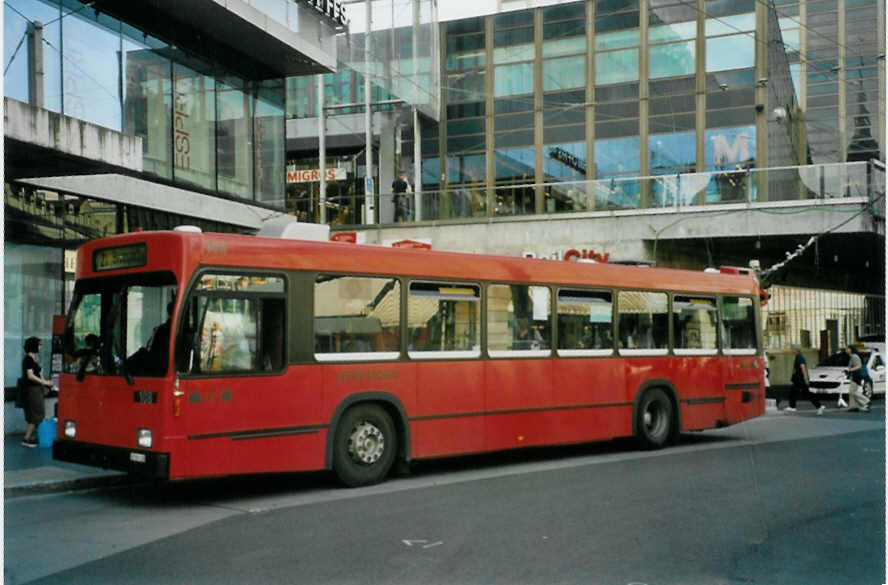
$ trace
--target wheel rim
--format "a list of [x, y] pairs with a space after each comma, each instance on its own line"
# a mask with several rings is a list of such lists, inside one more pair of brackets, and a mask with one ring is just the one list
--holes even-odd
[[664, 430], [666, 422], [665, 409], [663, 405], [656, 401], [652, 401], [647, 406], [643, 414], [643, 421], [645, 433], [649, 437], [658, 437]]
[[375, 425], [367, 421], [364, 421], [357, 424], [353, 429], [349, 439], [348, 452], [353, 461], [366, 465], [371, 465], [381, 458], [385, 450], [385, 437], [382, 431]]

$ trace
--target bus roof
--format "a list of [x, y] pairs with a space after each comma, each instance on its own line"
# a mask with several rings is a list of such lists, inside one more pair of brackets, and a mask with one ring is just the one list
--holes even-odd
[[[137, 232], [91, 241], [78, 250], [77, 278], [164, 269], [189, 272], [201, 266], [240, 267], [274, 270], [303, 270], [365, 274], [394, 274], [418, 278], [477, 281], [524, 282], [598, 287], [682, 291], [692, 291], [701, 293], [758, 295], [760, 289], [752, 274], [730, 274], [639, 266], [616, 265], [604, 263], [584, 263], [493, 255], [396, 248], [348, 243], [298, 240], [231, 234], [162, 231], [158, 232]], [[149, 250], [161, 248], [165, 253], [149, 254], [149, 263], [139, 268], [94, 272], [92, 262], [94, 252], [106, 248], [135, 244], [146, 241]]]

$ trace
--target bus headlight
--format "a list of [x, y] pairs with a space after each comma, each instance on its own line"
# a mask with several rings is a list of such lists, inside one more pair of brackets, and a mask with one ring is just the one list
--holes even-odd
[[63, 433], [66, 438], [74, 439], [76, 436], [76, 425], [75, 421], [71, 420], [67, 420], [64, 422]]
[[137, 438], [137, 443], [139, 447], [146, 448], [151, 448], [153, 443], [152, 432], [150, 429], [138, 429]]

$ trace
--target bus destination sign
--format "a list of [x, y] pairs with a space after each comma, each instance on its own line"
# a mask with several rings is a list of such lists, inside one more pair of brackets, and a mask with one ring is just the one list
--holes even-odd
[[95, 272], [139, 267], [147, 265], [147, 247], [145, 243], [131, 245], [95, 250], [93, 257], [93, 268]]

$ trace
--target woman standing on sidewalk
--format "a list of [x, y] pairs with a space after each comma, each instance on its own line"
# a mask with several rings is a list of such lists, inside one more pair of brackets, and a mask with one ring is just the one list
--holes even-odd
[[25, 342], [24, 346], [25, 356], [22, 363], [22, 383], [19, 389], [23, 394], [21, 400], [24, 410], [27, 426], [22, 445], [31, 448], [37, 447], [38, 441], [35, 430], [38, 424], [43, 421], [45, 414], [44, 387], [52, 388], [52, 382], [42, 377], [38, 358], [41, 342], [37, 337], [29, 337]]

